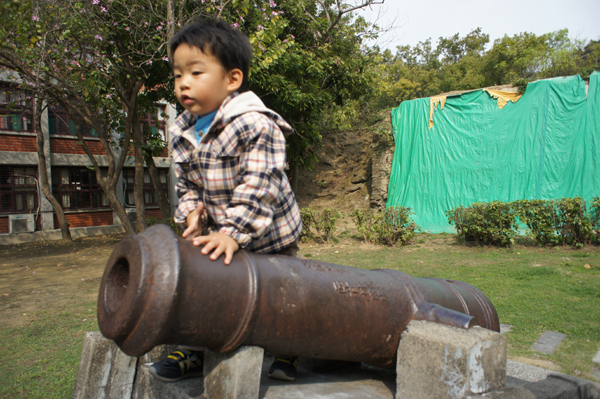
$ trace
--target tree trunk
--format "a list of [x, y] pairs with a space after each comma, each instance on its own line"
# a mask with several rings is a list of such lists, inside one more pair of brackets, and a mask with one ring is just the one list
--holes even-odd
[[46, 165], [46, 159], [44, 151], [44, 143], [43, 132], [41, 126], [42, 100], [38, 98], [36, 101], [35, 114], [35, 121], [34, 121], [37, 138], [37, 149], [41, 186], [44, 195], [48, 200], [50, 202], [59, 222], [60, 227], [63, 240], [65, 241], [72, 242], [72, 238], [70, 233], [69, 226], [62, 208], [59, 202], [54, 196], [50, 187]]
[[107, 198], [111, 206], [121, 220], [123, 226], [125, 230], [128, 234], [135, 234], [136, 232], [134, 227], [128, 216], [123, 205], [118, 199], [115, 192], [115, 188], [107, 188], [105, 189], [103, 188], [107, 196]]
[[297, 197], [298, 184], [299, 176], [299, 169], [297, 164], [295, 163], [291, 168], [290, 185], [292, 190]]
[[141, 128], [138, 113], [137, 100], [130, 109], [132, 121], [132, 131], [135, 160], [135, 168], [134, 189], [135, 203], [137, 218], [137, 231], [140, 232], [146, 229], [147, 225], [144, 195], [144, 160], [142, 144], [143, 144]]
[[164, 220], [168, 219], [172, 217], [171, 211], [171, 207], [163, 186], [160, 180], [159, 174], [153, 159], [151, 155], [146, 155], [145, 158], [146, 164], [157, 195], [162, 219]]

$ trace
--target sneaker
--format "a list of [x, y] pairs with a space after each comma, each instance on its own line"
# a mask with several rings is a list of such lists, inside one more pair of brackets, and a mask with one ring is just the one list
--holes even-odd
[[157, 379], [167, 382], [172, 382], [187, 378], [194, 377], [202, 374], [202, 364], [201, 353], [180, 349], [172, 353], [166, 358], [149, 366], [149, 373]]
[[298, 370], [298, 356], [293, 358], [276, 358], [270, 368], [268, 373], [268, 377], [270, 378], [288, 381], [293, 381], [296, 379]]

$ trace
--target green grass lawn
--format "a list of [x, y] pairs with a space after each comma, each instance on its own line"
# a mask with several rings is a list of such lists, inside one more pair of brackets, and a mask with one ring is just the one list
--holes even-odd
[[[464, 281], [477, 287], [489, 297], [497, 309], [501, 323], [512, 325], [512, 331], [507, 333], [509, 357], [551, 362], [562, 372], [590, 379], [599, 366], [592, 363], [593, 356], [600, 348], [600, 247], [592, 246], [578, 250], [567, 248], [542, 248], [532, 245], [518, 245], [513, 248], [478, 247], [456, 245], [455, 236], [447, 234], [433, 235], [423, 233], [418, 235], [415, 244], [404, 247], [367, 246], [352, 238], [339, 237], [338, 242], [325, 245], [303, 244], [298, 256], [367, 269], [389, 268], [401, 271], [415, 277], [437, 277]], [[97, 330], [95, 297], [105, 261], [115, 244], [111, 242], [96, 255], [98, 266], [89, 266], [84, 280], [77, 262], [87, 263], [76, 254], [72, 255], [71, 282], [61, 280], [61, 285], [52, 282], [54, 287], [65, 287], [64, 291], [50, 290], [49, 275], [44, 277], [39, 284], [49, 291], [44, 296], [62, 299], [33, 302], [30, 310], [17, 309], [32, 291], [17, 293], [3, 283], [12, 284], [17, 274], [4, 271], [12, 267], [4, 264], [0, 274], [0, 294], [6, 291], [9, 295], [0, 297], [0, 323], [4, 323], [0, 332], [0, 398], [67, 398], [72, 395], [85, 332]], [[531, 346], [542, 333], [549, 330], [564, 333], [568, 336], [552, 356], [530, 350]], [[25, 279], [40, 275], [29, 271]], [[32, 252], [28, 246], [21, 251], [27, 255]], [[8, 253], [2, 253], [2, 258], [11, 259]], [[94, 245], [91, 239], [81, 245]], [[65, 273], [59, 270], [47, 273]]]

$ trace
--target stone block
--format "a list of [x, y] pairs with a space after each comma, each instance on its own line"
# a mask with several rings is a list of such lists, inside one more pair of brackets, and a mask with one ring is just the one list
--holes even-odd
[[549, 354], [553, 354], [556, 349], [560, 344], [567, 336], [567, 335], [561, 333], [550, 331], [546, 331], [539, 339], [533, 344], [532, 349], [544, 353]]
[[525, 388], [532, 392], [537, 399], [600, 399], [600, 392], [598, 386], [590, 381], [562, 374], [552, 374], [543, 380], [527, 384]]
[[591, 360], [595, 363], [596, 363], [600, 364], [600, 349], [595, 355], [593, 359]]
[[252, 346], [243, 346], [232, 352], [224, 354], [217, 353], [207, 350], [205, 351], [204, 376], [204, 396], [208, 399], [258, 399], [260, 387], [261, 371], [264, 354], [263, 348]]
[[136, 373], [137, 358], [128, 356], [117, 347], [112, 340], [105, 339], [99, 331], [86, 333], [78, 373], [76, 380], [73, 398], [78, 399], [130, 398]]
[[506, 388], [498, 390], [491, 391], [484, 394], [467, 394], [464, 399], [538, 399], [533, 393], [526, 389], [522, 387], [506, 387]]
[[503, 388], [506, 382], [507, 343], [504, 335], [479, 327], [474, 327], [467, 330], [426, 321], [411, 321], [402, 335], [398, 349], [397, 364], [397, 384], [396, 399], [456, 399], [463, 398], [468, 394], [478, 394], [497, 389]]

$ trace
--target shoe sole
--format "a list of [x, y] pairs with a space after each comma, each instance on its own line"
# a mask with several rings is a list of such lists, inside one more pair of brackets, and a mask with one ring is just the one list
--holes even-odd
[[274, 379], [282, 380], [287, 381], [294, 381], [295, 379], [295, 377], [293, 377], [287, 376], [283, 370], [275, 370], [275, 371], [269, 374], [268, 377]]
[[184, 379], [197, 377], [202, 376], [204, 370], [200, 369], [196, 370], [197, 369], [193, 369], [189, 371], [185, 374], [179, 377], [173, 378], [169, 378], [161, 376], [157, 374], [155, 369], [149, 366], [148, 370], [149, 374], [150, 374], [155, 378], [164, 382], [176, 382]]

